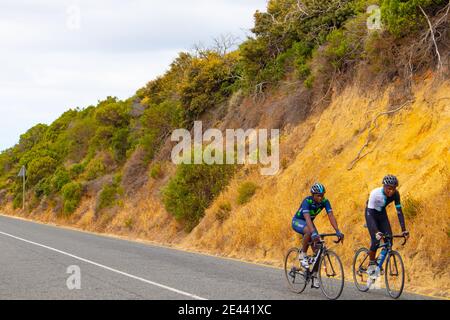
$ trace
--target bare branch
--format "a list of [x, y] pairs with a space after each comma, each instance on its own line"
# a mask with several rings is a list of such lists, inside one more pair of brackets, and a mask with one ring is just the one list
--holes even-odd
[[223, 56], [227, 54], [231, 48], [232, 48], [238, 44], [240, 39], [238, 37], [231, 34], [223, 34], [218, 37], [214, 39], [214, 45], [212, 49], [212, 50]]
[[419, 7], [426, 19], [428, 23], [430, 29], [432, 40], [434, 44], [436, 53], [438, 58], [438, 70], [441, 70], [443, 67], [442, 60], [441, 62], [441, 57], [435, 37], [435, 33], [432, 25], [428, 17], [422, 7], [419, 4]]
[[256, 104], [261, 98], [261, 101], [264, 101], [265, 99], [264, 87], [271, 82], [260, 82], [262, 83], [258, 83], [255, 87], [253, 97], [253, 102]]
[[363, 155], [361, 155], [364, 150], [369, 146], [370, 142], [370, 135], [373, 130], [377, 128], [377, 122], [378, 118], [384, 115], [394, 114], [395, 113], [401, 110], [406, 106], [414, 101], [415, 100], [408, 100], [402, 105], [396, 109], [395, 110], [379, 113], [371, 122], [370, 128], [368, 132], [368, 137], [365, 144], [364, 145], [360, 150], [357, 156], [351, 163], [348, 169], [348, 172], [352, 170], [356, 164], [358, 162], [373, 151], [369, 151]]

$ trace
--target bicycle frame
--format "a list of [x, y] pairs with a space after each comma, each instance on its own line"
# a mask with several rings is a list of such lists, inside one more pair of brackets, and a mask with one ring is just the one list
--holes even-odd
[[380, 249], [385, 248], [387, 251], [384, 261], [383, 262], [382, 260], [378, 266], [380, 269], [384, 263], [387, 262], [387, 259], [392, 251], [392, 247], [393, 247], [392, 243], [392, 239], [395, 238], [402, 238], [404, 239], [404, 243], [403, 241], [402, 246], [406, 244], [407, 239], [402, 235], [397, 235], [391, 236], [387, 234], [385, 234], [384, 236], [383, 234], [384, 243], [379, 245], [377, 250]]
[[[392, 251], [392, 238], [402, 238], [404, 239], [404, 243], [403, 241], [402, 246], [406, 244], [407, 239], [402, 235], [397, 235], [391, 236], [387, 234], [385, 234], [384, 236], [383, 234], [384, 243], [379, 245], [377, 249], [377, 251], [380, 249], [386, 248], [387, 250], [386, 259], [379, 265], [377, 266], [381, 268], [383, 263], [387, 262], [387, 258], [390, 254]], [[368, 258], [368, 256], [367, 255], [361, 263], [360, 263], [359, 267], [361, 270], [361, 266], [365, 263]], [[378, 256], [377, 259], [379, 258]]]
[[[319, 247], [316, 254], [315, 254], [313, 267], [311, 268], [311, 272], [310, 269], [306, 270], [306, 279], [309, 281], [313, 274], [319, 271], [318, 269], [319, 267], [320, 261], [322, 256], [326, 254], [328, 250], [327, 248], [324, 240], [322, 240], [315, 245]], [[321, 234], [320, 237], [323, 238], [327, 237], [336, 236], [336, 234]], [[335, 271], [333, 266], [330, 260], [329, 264], [332, 270], [333, 274], [335, 274]], [[337, 244], [342, 240], [337, 240], [339, 241], [332, 241]], [[314, 243], [309, 243], [312, 244]]]

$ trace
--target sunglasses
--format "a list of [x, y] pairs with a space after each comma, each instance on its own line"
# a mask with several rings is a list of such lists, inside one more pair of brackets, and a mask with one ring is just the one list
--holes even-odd
[[318, 197], [323, 198], [324, 196], [324, 194], [314, 194], [312, 195]]

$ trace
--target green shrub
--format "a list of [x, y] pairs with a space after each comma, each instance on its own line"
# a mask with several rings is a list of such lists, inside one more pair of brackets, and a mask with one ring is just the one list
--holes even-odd
[[181, 127], [183, 122], [183, 110], [181, 105], [179, 101], [166, 100], [161, 103], [157, 104], [150, 104], [143, 114], [141, 118], [141, 123], [144, 128], [145, 132], [152, 132], [160, 138], [165, 136], [173, 130], [173, 129]]
[[345, 65], [348, 65], [360, 59], [364, 50], [364, 42], [367, 36], [366, 23], [366, 15], [360, 15], [358, 17], [348, 20], [343, 27], [344, 28], [334, 30], [327, 35], [327, 43], [324, 51], [324, 55], [329, 63], [337, 70], [342, 70]]
[[15, 209], [22, 208], [23, 204], [23, 197], [22, 193], [17, 193], [19, 194], [16, 194], [13, 200], [13, 208]]
[[96, 148], [104, 148], [109, 145], [114, 134], [115, 128], [112, 126], [102, 126], [98, 127], [94, 136], [91, 142], [91, 146], [95, 147]]
[[246, 182], [242, 184], [241, 184], [238, 190], [238, 196], [237, 203], [241, 205], [245, 204], [245, 203], [249, 202], [256, 192], [258, 188], [258, 187], [255, 183], [251, 182]]
[[222, 102], [231, 95], [233, 83], [237, 80], [235, 76], [238, 59], [238, 54], [235, 52], [223, 55], [213, 51], [203, 51], [199, 57], [192, 57], [179, 84], [180, 101], [184, 111], [184, 116], [186, 123], [190, 123], [205, 111], [213, 107]]
[[157, 138], [156, 134], [154, 132], [150, 132], [141, 137], [139, 143], [142, 147], [145, 153], [145, 160], [150, 162], [153, 158], [160, 142]]
[[308, 76], [306, 80], [304, 82], [304, 86], [308, 89], [312, 89], [314, 84], [315, 79], [314, 75], [309, 75], [311, 76]]
[[44, 156], [46, 157], [37, 158], [31, 161], [28, 166], [28, 181], [30, 185], [34, 185], [42, 179], [51, 175], [55, 170], [57, 166], [57, 161], [49, 156]]
[[130, 108], [128, 104], [121, 101], [117, 101], [117, 98], [109, 97], [104, 101], [100, 102], [95, 112], [95, 118], [101, 125], [108, 126], [112, 126], [116, 128], [123, 127], [127, 126], [129, 122], [130, 116], [129, 112]]
[[205, 210], [212, 202], [228, 183], [234, 173], [235, 167], [231, 165], [208, 165], [204, 164], [198, 165], [192, 165], [182, 164], [178, 166], [175, 176], [171, 178], [168, 184], [163, 191], [163, 201], [168, 212], [175, 216], [176, 219], [185, 223], [186, 229], [190, 231], [195, 227], [203, 216]]
[[82, 186], [80, 183], [76, 182], [72, 182], [67, 184], [62, 188], [61, 193], [63, 197], [64, 207], [64, 213], [72, 213], [75, 211], [79, 204], [81, 200], [82, 194]]
[[156, 180], [162, 177], [163, 176], [162, 167], [160, 163], [156, 163], [151, 167], [150, 172], [150, 177]]
[[101, 158], [96, 158], [92, 160], [91, 160], [87, 166], [86, 167], [85, 178], [89, 181], [93, 180], [105, 174], [106, 168]]
[[51, 179], [51, 183], [52, 189], [53, 191], [58, 192], [62, 189], [63, 186], [70, 182], [71, 178], [70, 179], [70, 174], [66, 169], [62, 167], [63, 168], [58, 168]]
[[117, 198], [117, 187], [113, 184], [109, 184], [104, 186], [99, 196], [99, 200], [97, 208], [98, 211], [102, 210], [102, 209], [114, 206], [116, 198]]
[[113, 136], [111, 142], [111, 148], [112, 148], [115, 160], [119, 162], [123, 162], [126, 158], [127, 151], [129, 146], [128, 139], [129, 133], [129, 129], [127, 128], [122, 128], [118, 130], [117, 129]]
[[84, 172], [86, 165], [82, 163], [78, 164], [74, 164], [69, 170], [70, 177], [71, 179], [75, 179]]
[[119, 196], [123, 195], [123, 190], [120, 186], [121, 181], [122, 177], [120, 174], [116, 174], [113, 179], [112, 183], [104, 186], [99, 195], [98, 203], [97, 204], [96, 211], [100, 211], [103, 209], [115, 206], [115, 205], [119, 204]]
[[133, 228], [134, 222], [132, 218], [127, 218], [124, 223], [125, 227], [131, 230]]
[[120, 173], [118, 173], [114, 175], [113, 180], [113, 184], [117, 186], [118, 189], [120, 189], [120, 185], [122, 181], [122, 174]]
[[216, 218], [221, 222], [225, 221], [229, 216], [232, 209], [230, 202], [226, 201], [227, 202], [221, 202], [223, 203], [219, 204], [219, 208], [217, 212], [216, 213]]
[[299, 78], [303, 78], [308, 77], [311, 71], [308, 65], [308, 61], [311, 57], [313, 49], [312, 45], [304, 41], [302, 41], [293, 43], [292, 49], [294, 53], [294, 64]]
[[315, 1], [302, 1], [303, 10], [310, 14], [300, 14], [299, 9], [299, 3], [295, 0], [270, 0], [267, 6], [267, 12], [256, 11], [255, 16], [255, 25], [252, 31], [256, 38], [251, 38], [244, 42], [239, 48], [241, 56], [241, 68], [248, 87], [252, 88], [256, 83], [278, 81], [286, 69], [285, 62], [292, 65], [292, 60], [300, 78], [306, 77], [310, 74], [307, 65], [312, 49], [325, 43], [327, 35], [333, 30], [339, 29], [348, 19], [365, 10], [365, 3], [361, 4], [362, 0], [347, 1], [337, 0]]
[[75, 200], [67, 200], [65, 201], [64, 202], [64, 208], [63, 206], [64, 213], [69, 214], [74, 212], [77, 208], [79, 204], [79, 201]]
[[428, 9], [433, 11], [442, 7], [449, 2], [446, 0], [383, 0], [381, 8], [382, 19], [385, 24], [388, 31], [398, 37], [404, 36], [405, 34], [413, 32], [422, 26], [425, 26], [426, 22], [425, 18], [419, 7], [420, 5], [425, 11]]
[[20, 137], [19, 144], [19, 148], [23, 150], [29, 150], [40, 143], [45, 136], [45, 134], [48, 128], [48, 126], [44, 124], [39, 124], [29, 129], [24, 135], [23, 133]]
[[89, 150], [89, 146], [92, 139], [95, 135], [96, 130], [98, 125], [93, 118], [88, 117], [86, 118], [75, 118], [70, 125], [67, 130], [62, 136], [61, 142], [63, 147], [59, 152], [66, 156], [70, 159], [75, 162], [79, 162], [85, 157]]
[[49, 196], [52, 192], [53, 189], [51, 180], [50, 176], [39, 181], [35, 187], [35, 196], [39, 198], [45, 195], [45, 196]]
[[404, 214], [407, 219], [412, 219], [416, 217], [421, 211], [422, 210], [422, 206], [421, 202], [412, 198], [408, 196], [403, 200], [402, 199], [403, 212]]

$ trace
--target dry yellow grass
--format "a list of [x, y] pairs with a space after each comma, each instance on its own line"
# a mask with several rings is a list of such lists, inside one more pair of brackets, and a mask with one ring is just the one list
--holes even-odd
[[[350, 268], [355, 250], [369, 243], [367, 228], [363, 228], [365, 203], [371, 190], [379, 186], [384, 175], [388, 173], [396, 174], [401, 182], [400, 191], [404, 198], [409, 195], [423, 205], [418, 215], [406, 223], [413, 237], [404, 248], [396, 247], [404, 256], [407, 273], [407, 290], [450, 297], [449, 253], [450, 247], [450, 205], [448, 189], [449, 183], [450, 90], [449, 81], [437, 87], [429, 80], [415, 90], [415, 103], [391, 116], [383, 116], [378, 119], [378, 126], [372, 133], [374, 137], [367, 150], [372, 152], [358, 162], [351, 171], [346, 170], [366, 141], [368, 132], [367, 126], [376, 115], [387, 110], [389, 89], [378, 99], [372, 101], [358, 96], [356, 88], [349, 88], [333, 101], [332, 105], [321, 114], [294, 129], [291, 136], [306, 131], [308, 126], [315, 126], [314, 132], [293, 163], [276, 178], [264, 178], [253, 172], [250, 177], [262, 187], [248, 204], [239, 208], [235, 206], [240, 177], [236, 178], [206, 213], [206, 217], [194, 231], [183, 241], [183, 245], [235, 257], [281, 266], [284, 252], [291, 246], [298, 245], [299, 239], [291, 228], [291, 219], [300, 202], [308, 193], [309, 184], [317, 179], [327, 186], [328, 194], [341, 228], [347, 237], [344, 245], [335, 247], [336, 251], [341, 255], [350, 278]], [[234, 204], [234, 209], [229, 219], [221, 224], [214, 218], [218, 203], [228, 201]], [[317, 219], [318, 229], [323, 232], [333, 231], [325, 214]], [[392, 208], [389, 212], [394, 232], [401, 231], [395, 212]], [[283, 141], [296, 140], [289, 137]]]

